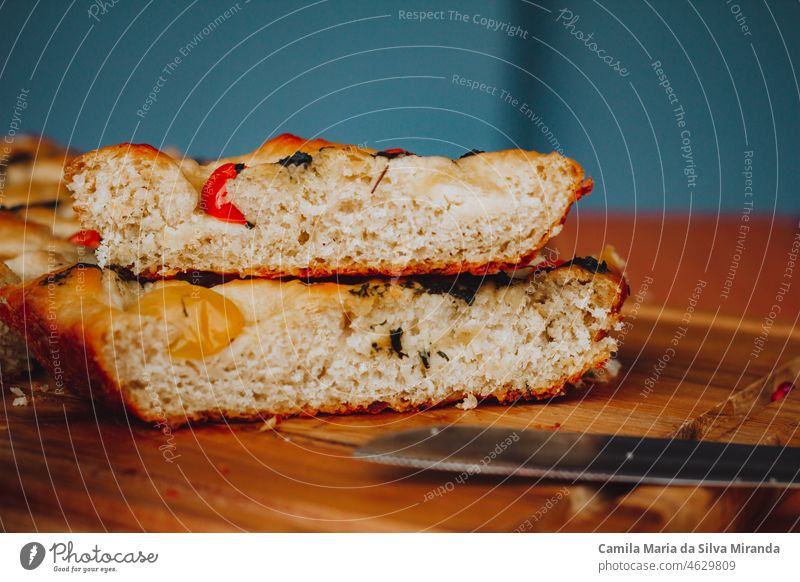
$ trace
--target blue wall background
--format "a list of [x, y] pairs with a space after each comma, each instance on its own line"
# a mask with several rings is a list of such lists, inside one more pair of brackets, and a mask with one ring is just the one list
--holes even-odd
[[[210, 158], [249, 151], [269, 137], [286, 131], [382, 148], [403, 147], [415, 152], [456, 156], [473, 147], [489, 150], [516, 146], [548, 151], [559, 148], [582, 163], [596, 179], [595, 193], [580, 204], [583, 208], [738, 211], [750, 200], [757, 212], [797, 213], [800, 209], [800, 147], [800, 90], [795, 66], [800, 64], [800, 4], [792, 1], [680, 1], [452, 2], [258, 1], [154, 2], [76, 0], [72, 2], [4, 2], [0, 7], [0, 133], [15, 129], [46, 134], [82, 150], [126, 140], [178, 147], [192, 156]], [[745, 196], [745, 152], [752, 152], [752, 197]], [[657, 62], [679, 101], [670, 104]], [[424, 10], [436, 11], [433, 19], [416, 20], [408, 13]], [[159, 90], [145, 111], [153, 87]]]

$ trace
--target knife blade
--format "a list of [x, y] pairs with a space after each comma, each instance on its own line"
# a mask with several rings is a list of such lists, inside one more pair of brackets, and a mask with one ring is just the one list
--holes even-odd
[[353, 451], [356, 458], [371, 462], [420, 469], [582, 481], [641, 483], [683, 485], [800, 487], [800, 448], [685, 440], [577, 433], [564, 431], [519, 430], [470, 426], [437, 426], [387, 433], [372, 440]]

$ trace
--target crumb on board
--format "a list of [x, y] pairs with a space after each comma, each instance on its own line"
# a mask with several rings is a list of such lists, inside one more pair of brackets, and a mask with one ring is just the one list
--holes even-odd
[[268, 430], [273, 430], [278, 424], [279, 420], [279, 416], [272, 416], [264, 421], [257, 431], [261, 432], [265, 432]]
[[12, 406], [26, 406], [29, 404], [29, 400], [21, 388], [13, 386], [9, 388], [11, 393], [15, 395], [15, 397], [12, 402]]
[[622, 366], [620, 362], [616, 359], [612, 358], [606, 362], [605, 367], [606, 371], [612, 379], [618, 376]]
[[618, 376], [622, 366], [618, 360], [611, 358], [602, 366], [588, 371], [581, 380], [574, 384], [577, 387], [582, 387], [586, 385], [586, 383], [596, 383], [601, 384], [610, 382]]
[[475, 395], [471, 393], [465, 394], [464, 400], [456, 405], [456, 407], [462, 410], [470, 410], [476, 408], [478, 404], [478, 401]]

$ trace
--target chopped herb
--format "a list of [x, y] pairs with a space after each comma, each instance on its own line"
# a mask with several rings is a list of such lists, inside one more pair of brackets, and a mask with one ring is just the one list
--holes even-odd
[[355, 296], [364, 298], [369, 295], [369, 283], [365, 283], [357, 288], [353, 288], [349, 289], [349, 293]]
[[419, 277], [416, 281], [421, 287], [420, 292], [425, 292], [429, 294], [448, 294], [467, 303], [468, 305], [472, 305], [476, 295], [481, 286], [483, 279], [479, 277], [461, 275], [458, 279], [454, 280], [450, 278], [434, 277]]
[[[188, 282], [193, 285], [209, 288], [214, 287], [221, 284], [239, 278], [235, 276], [196, 270], [191, 270], [179, 273], [175, 277], [175, 279]], [[143, 279], [139, 282], [143, 284], [147, 281]]]
[[372, 342], [371, 345], [372, 349], [376, 351], [380, 351], [381, 349], [377, 342]]
[[74, 270], [83, 270], [90, 268], [101, 270], [99, 265], [80, 262], [59, 272], [49, 274], [39, 282], [39, 286], [47, 286], [51, 284], [63, 285], [67, 278], [69, 278], [71, 274]]
[[450, 359], [446, 353], [442, 351], [437, 351], [436, 354], [443, 358], [447, 361], [450, 361]]
[[425, 368], [428, 369], [430, 368], [430, 352], [426, 350], [423, 350], [418, 352], [420, 358]]
[[127, 282], [132, 281], [138, 282], [143, 287], [147, 280], [134, 273], [128, 268], [117, 265], [109, 265], [109, 269], [116, 273], [120, 279]]
[[185, 302], [184, 297], [181, 297], [181, 301], [182, 309], [184, 316], [184, 317], [188, 318], [189, 317]]
[[388, 164], [383, 170], [372, 188], [370, 194], [373, 194], [384, 177], [388, 170]]
[[576, 257], [558, 266], [567, 267], [572, 265], [576, 265], [596, 274], [602, 274], [608, 272], [608, 267], [605, 261], [599, 261], [594, 257], [589, 256], [585, 257]]
[[313, 157], [308, 154], [301, 151], [298, 151], [291, 155], [276, 162], [285, 168], [292, 165], [300, 166], [299, 165], [307, 166], [312, 163]]
[[404, 332], [402, 328], [398, 328], [396, 329], [390, 330], [390, 340], [392, 349], [396, 352], [401, 359], [408, 356], [402, 350], [402, 336]]

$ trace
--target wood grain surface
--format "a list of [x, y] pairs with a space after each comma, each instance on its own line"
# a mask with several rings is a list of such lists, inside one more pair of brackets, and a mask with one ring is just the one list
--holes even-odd
[[[487, 404], [466, 412], [450, 406], [412, 414], [353, 415], [287, 419], [277, 424], [239, 424], [193, 427], [175, 432], [108, 415], [66, 391], [59, 393], [42, 378], [13, 383], [4, 380], [0, 442], [0, 528], [6, 531], [713, 531], [776, 531], [799, 530], [800, 498], [780, 489], [590, 485], [555, 481], [477, 476], [461, 479], [455, 474], [406, 470], [369, 464], [350, 458], [354, 447], [384, 431], [451, 423], [702, 439], [800, 446], [800, 391], [773, 402], [770, 396], [782, 382], [797, 382], [800, 371], [800, 334], [793, 326], [797, 311], [773, 324], [759, 356], [752, 356], [754, 343], [763, 332], [763, 299], [747, 318], [739, 308], [689, 311], [694, 275], [674, 277], [683, 295], [666, 295], [659, 283], [636, 299], [646, 272], [642, 261], [630, 263], [633, 296], [626, 307], [627, 323], [619, 356], [623, 371], [609, 384], [573, 389], [566, 397], [543, 403]], [[30, 397], [29, 406], [12, 406], [14, 386]], [[719, 292], [719, 275], [713, 276], [702, 293]]]

